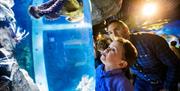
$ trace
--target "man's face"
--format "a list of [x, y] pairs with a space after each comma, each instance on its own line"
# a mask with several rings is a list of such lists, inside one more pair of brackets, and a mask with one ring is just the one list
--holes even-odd
[[114, 40], [118, 37], [121, 37], [127, 39], [129, 38], [129, 32], [128, 27], [126, 31], [126, 29], [122, 27], [123, 26], [118, 23], [118, 22], [115, 22], [111, 23], [109, 26], [108, 24], [107, 31], [111, 39]]

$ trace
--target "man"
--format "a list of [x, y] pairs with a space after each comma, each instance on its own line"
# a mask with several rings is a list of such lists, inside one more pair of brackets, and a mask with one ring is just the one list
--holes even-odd
[[116, 39], [118, 37], [122, 37], [131, 41], [137, 49], [138, 53], [138, 55], [137, 62], [130, 68], [132, 73], [135, 74], [134, 85], [135, 91], [158, 91], [162, 90], [169, 91], [177, 91], [177, 75], [178, 71], [177, 67], [180, 61], [171, 50], [168, 45], [166, 41], [161, 37], [156, 35], [147, 33], [143, 33], [131, 34], [127, 26], [124, 22], [116, 20], [112, 20], [108, 22], [107, 29], [109, 35], [112, 40]]

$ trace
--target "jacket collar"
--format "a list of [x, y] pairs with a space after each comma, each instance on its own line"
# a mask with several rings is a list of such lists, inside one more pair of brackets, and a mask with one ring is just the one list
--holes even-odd
[[108, 77], [113, 76], [119, 74], [119, 75], [122, 74], [123, 74], [123, 73], [122, 69], [118, 68], [120, 69], [116, 69], [109, 71], [105, 72], [107, 71], [104, 71], [104, 64], [102, 64], [98, 67], [99, 71], [97, 72], [100, 72], [96, 74], [99, 74], [100, 77]]

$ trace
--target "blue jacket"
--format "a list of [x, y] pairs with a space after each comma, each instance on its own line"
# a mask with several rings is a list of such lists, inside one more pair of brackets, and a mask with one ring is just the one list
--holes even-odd
[[104, 69], [104, 64], [102, 64], [98, 66], [96, 70], [96, 91], [133, 91], [133, 87], [130, 82], [127, 78], [128, 77], [125, 77], [124, 73], [121, 69], [117, 69], [110, 71], [106, 72], [102, 69]]
[[171, 89], [175, 83], [175, 85], [176, 85], [178, 77], [178, 68], [177, 68], [180, 63], [179, 63], [180, 61], [175, 55], [169, 47], [169, 46], [165, 40], [161, 37], [153, 34], [143, 33], [139, 34], [132, 34], [131, 37], [130, 41], [134, 44], [137, 49], [138, 53], [138, 56], [136, 64], [131, 67], [131, 72], [135, 74], [138, 77], [153, 84], [163, 84], [166, 89]]

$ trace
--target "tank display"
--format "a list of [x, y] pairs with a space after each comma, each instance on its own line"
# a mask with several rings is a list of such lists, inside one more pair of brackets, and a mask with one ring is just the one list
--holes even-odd
[[[1, 63], [3, 64], [6, 63], [6, 58], [4, 61], [0, 61], [0, 69], [5, 73], [0, 74], [1, 82], [0, 86], [0, 90], [5, 91], [95, 91], [95, 76], [94, 57], [93, 46], [92, 27], [90, 3], [90, 0], [0, 0], [0, 9], [4, 12], [0, 12], [0, 29], [6, 32], [0, 31], [0, 34], [4, 35], [7, 31], [7, 36], [1, 38], [8, 38], [9, 41], [5, 42], [1, 41], [1, 49], [5, 50], [1, 54], [11, 53], [10, 57], [12, 56], [12, 61], [10, 65], [9, 62], [6, 66], [2, 66]], [[4, 47], [11, 47], [10, 51]], [[11, 61], [8, 55], [7, 62]], [[2, 44], [8, 44], [12, 45], [3, 46]], [[15, 70], [8, 71], [12, 69]]]
[[[71, 16], [63, 15], [56, 18], [59, 18], [54, 20], [50, 19], [50, 20], [45, 17], [38, 19], [34, 19], [32, 22], [32, 33], [34, 65], [35, 79], [37, 83], [37, 84], [42, 91], [93, 91], [95, 86], [94, 85], [94, 73], [95, 75], [94, 63], [92, 33], [92, 29], [90, 11], [90, 3], [89, 1], [87, 2], [80, 2], [83, 7], [82, 6], [83, 9], [81, 13], [81, 20], [77, 21], [70, 21]], [[38, 3], [40, 4], [45, 1], [43, 1], [38, 0], [33, 2], [33, 3], [38, 5]], [[70, 11], [69, 14], [71, 13]], [[72, 14], [74, 13], [73, 11]]]

